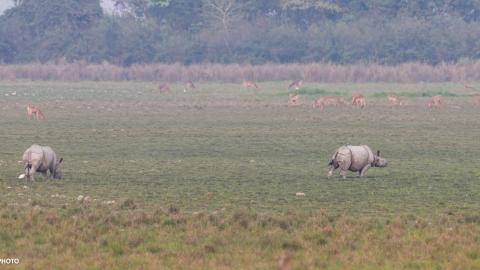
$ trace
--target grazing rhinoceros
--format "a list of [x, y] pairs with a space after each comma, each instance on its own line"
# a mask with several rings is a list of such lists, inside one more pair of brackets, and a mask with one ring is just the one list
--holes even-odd
[[341, 146], [335, 153], [328, 165], [332, 167], [331, 168], [328, 173], [328, 177], [330, 177], [335, 169], [340, 168], [340, 173], [345, 180], [347, 170], [355, 172], [359, 172], [359, 176], [362, 177], [370, 167], [387, 167], [387, 160], [380, 157], [380, 151], [377, 151], [377, 155], [374, 155], [371, 149], [366, 145], [354, 146], [348, 145], [346, 146]]
[[62, 157], [59, 161], [54, 151], [48, 146], [41, 146], [35, 144], [30, 147], [24, 152], [22, 160], [25, 167], [25, 176], [30, 180], [35, 181], [34, 176], [35, 172], [39, 172], [46, 176], [47, 176], [47, 171], [50, 171], [50, 176], [56, 179], [62, 179], [62, 174], [59, 167], [63, 159]]

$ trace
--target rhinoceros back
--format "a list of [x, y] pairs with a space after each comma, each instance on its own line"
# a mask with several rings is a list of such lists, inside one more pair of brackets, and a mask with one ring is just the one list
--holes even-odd
[[349, 170], [352, 171], [359, 171], [363, 169], [364, 167], [373, 162], [374, 158], [373, 152], [371, 150], [367, 145], [361, 145], [359, 146], [347, 146], [347, 147], [351, 153], [351, 164]]
[[32, 164], [36, 170], [41, 171], [45, 171], [51, 168], [57, 161], [56, 155], [50, 147], [37, 145], [35, 144], [28, 148], [24, 153], [22, 159], [25, 164]]
[[58, 162], [57, 157], [53, 149], [48, 146], [43, 146], [42, 148], [44, 156], [45, 166], [53, 170]]
[[39, 161], [43, 159], [43, 151], [41, 146], [35, 144], [31, 146], [24, 152], [22, 160], [26, 163], [38, 162]]
[[341, 146], [336, 152], [332, 158], [333, 161], [334, 159], [334, 166], [340, 168], [344, 170], [348, 170], [351, 166], [351, 154], [350, 149], [346, 146]]

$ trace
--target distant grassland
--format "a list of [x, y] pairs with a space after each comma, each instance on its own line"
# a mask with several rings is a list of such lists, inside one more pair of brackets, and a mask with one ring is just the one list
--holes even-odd
[[[446, 97], [451, 97], [468, 96], [466, 95], [452, 92], [448, 91], [443, 91], [439, 90], [441, 91], [429, 91], [411, 92], [407, 92], [399, 93], [398, 96], [411, 98], [420, 97], [431, 97], [436, 95], [440, 95]], [[386, 97], [390, 94], [393, 94], [391, 93], [385, 92], [381, 92], [379, 93], [375, 93], [371, 96], [374, 97]]]
[[[397, 93], [393, 92], [376, 92], [366, 96], [369, 96], [377, 98], [387, 97], [388, 95], [395, 94], [401, 97], [415, 98], [420, 97], [431, 97], [437, 95], [448, 97], [452, 97], [469, 96], [468, 94], [456, 93], [450, 91], [440, 90], [430, 90], [426, 91], [404, 92]], [[285, 95], [294, 94], [310, 96], [351, 96], [352, 93], [345, 91], [334, 91], [318, 88], [305, 87], [297, 90], [292, 90], [285, 92], [280, 93], [279, 95]]]
[[318, 88], [305, 87], [297, 90], [293, 90], [286, 92], [281, 93], [281, 95], [296, 94], [300, 95], [315, 96], [345, 96], [349, 94], [348, 92], [342, 91], [334, 91]]
[[[290, 258], [291, 269], [390, 269], [474, 268], [480, 266], [480, 217], [480, 180], [479, 108], [473, 105], [463, 85], [451, 83], [439, 84], [308, 84], [300, 90], [301, 106], [288, 106], [288, 82], [263, 82], [258, 90], [242, 88], [239, 83], [197, 83], [197, 89], [184, 92], [182, 84], [173, 84], [171, 93], [159, 93], [154, 82], [57, 82], [3, 81], [0, 85], [0, 141], [0, 257], [21, 257], [20, 269], [217, 269], [274, 269], [282, 255]], [[336, 148], [344, 144], [368, 144], [389, 160], [389, 166], [383, 169], [373, 168], [361, 180], [352, 173], [345, 181], [337, 175], [327, 180], [327, 164]], [[34, 184], [17, 179], [23, 168], [17, 163], [25, 149], [33, 143], [49, 145], [64, 159], [64, 179], [59, 181], [38, 177]], [[368, 108], [329, 107], [322, 111], [312, 108], [311, 103], [316, 95], [348, 95], [361, 92], [368, 97]], [[41, 106], [48, 120], [40, 123], [26, 119], [25, 107], [28, 102]], [[444, 96], [444, 108], [428, 110], [425, 105], [430, 96], [439, 93]], [[390, 108], [385, 97], [388, 93], [395, 93], [408, 102], [408, 106]], [[89, 202], [77, 202], [78, 195], [89, 196]], [[295, 192], [305, 192], [305, 197], [295, 196]]]

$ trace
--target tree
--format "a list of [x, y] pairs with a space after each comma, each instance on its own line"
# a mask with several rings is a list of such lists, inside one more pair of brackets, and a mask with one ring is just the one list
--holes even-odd
[[147, 0], [114, 0], [114, 5], [117, 11], [122, 15], [126, 15], [131, 16], [138, 19], [144, 18], [147, 14], [148, 9], [149, 5], [149, 1]]
[[314, 23], [322, 20], [331, 19], [335, 18], [342, 10], [340, 6], [336, 4], [331, 1], [325, 0], [281, 0], [281, 6], [285, 17], [289, 19], [293, 20], [294, 23], [303, 28], [306, 29]]
[[164, 6], [164, 7], [169, 5], [171, 1], [172, 0], [150, 0], [151, 4], [153, 5]]
[[239, 0], [203, 0], [204, 8], [204, 15], [208, 20], [210, 24], [213, 28], [220, 29], [224, 30], [227, 33], [229, 33], [232, 27], [232, 25], [240, 20], [242, 16], [241, 9], [241, 4]]
[[135, 18], [140, 19], [147, 17], [149, 13], [150, 8], [155, 7], [168, 7], [172, 0], [113, 0], [115, 7], [120, 14], [126, 14]]
[[19, 53], [17, 61], [28, 61], [37, 60], [44, 61], [60, 57], [73, 58], [74, 54], [70, 49], [88, 33], [89, 29], [96, 25], [98, 21], [102, 18], [102, 10], [98, 0], [22, 0], [20, 4], [6, 11], [2, 18], [2, 25], [0, 26], [6, 34], [6, 39], [9, 40]]
[[212, 31], [216, 36], [220, 36], [223, 41], [226, 48], [230, 55], [232, 51], [232, 44], [231, 46], [232, 38], [232, 29], [234, 25], [239, 23], [243, 16], [241, 7], [242, 3], [238, 0], [203, 0], [203, 14], [208, 24]]
[[325, 61], [340, 63], [374, 62], [388, 64], [394, 64], [410, 61], [421, 61], [435, 64], [444, 61], [454, 62], [467, 57], [480, 58], [480, 0], [237, 0], [114, 0], [118, 11], [114, 14], [103, 14], [98, 0], [15, 0], [15, 5], [0, 17], [0, 63], [18, 63], [34, 61], [46, 61], [64, 58], [68, 61], [83, 60], [91, 62], [106, 61], [122, 65], [130, 65], [138, 63], [167, 62], [197, 63], [202, 62], [237, 63], [279, 63]]
[[182, 31], [193, 32], [197, 32], [206, 26], [205, 25], [202, 15], [203, 1], [179, 0], [169, 1], [168, 5], [155, 5], [150, 7], [149, 11], [149, 15], [156, 20], [158, 25], [168, 25], [168, 27], [181, 35], [183, 35]]
[[14, 61], [15, 53], [14, 47], [12, 45], [9, 41], [5, 39], [1, 32], [0, 33], [0, 64], [3, 63], [11, 63]]

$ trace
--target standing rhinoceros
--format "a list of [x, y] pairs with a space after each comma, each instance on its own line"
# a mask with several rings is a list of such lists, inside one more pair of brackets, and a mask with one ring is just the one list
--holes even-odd
[[54, 151], [48, 146], [42, 146], [34, 144], [30, 147], [24, 152], [22, 160], [25, 167], [25, 174], [29, 180], [35, 181], [34, 176], [35, 172], [39, 172], [46, 176], [47, 176], [47, 171], [50, 171], [50, 175], [55, 179], [62, 179], [62, 174], [59, 167], [63, 159], [62, 157], [59, 161]]
[[370, 167], [387, 167], [387, 160], [380, 157], [380, 151], [377, 151], [377, 155], [374, 155], [371, 149], [367, 145], [363, 145], [357, 146], [348, 145], [346, 146], [342, 146], [336, 151], [331, 160], [329, 164], [331, 168], [328, 173], [328, 177], [330, 177], [335, 169], [340, 168], [340, 173], [345, 180], [347, 170], [355, 172], [359, 172], [359, 176], [362, 177]]

